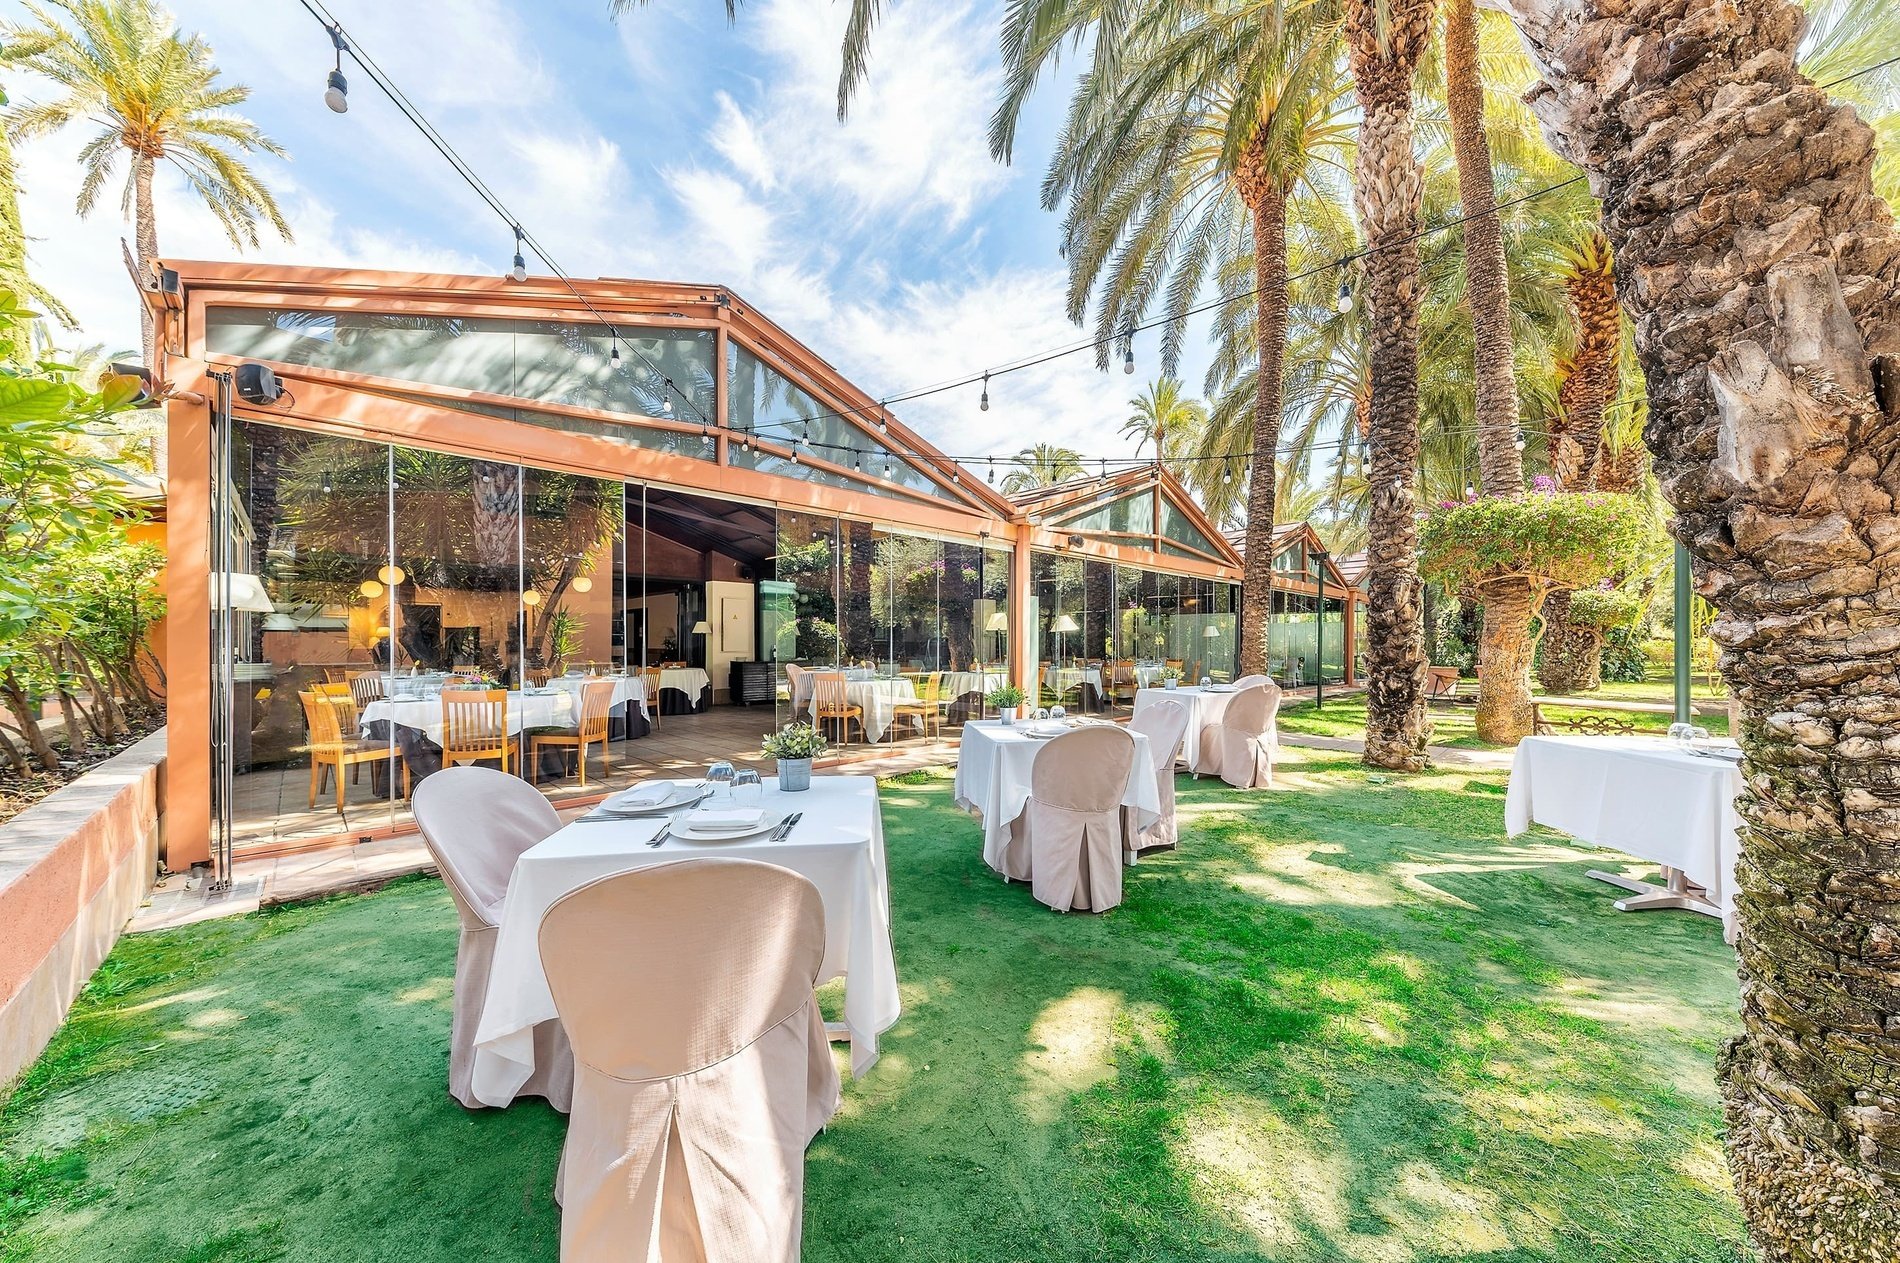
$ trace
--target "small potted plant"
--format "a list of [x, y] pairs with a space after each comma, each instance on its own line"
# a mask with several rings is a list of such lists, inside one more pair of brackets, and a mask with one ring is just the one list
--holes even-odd
[[1165, 689], [1172, 690], [1176, 689], [1182, 676], [1182, 672], [1180, 668], [1172, 666], [1164, 667], [1161, 677]]
[[766, 739], [763, 745], [764, 753], [777, 760], [778, 787], [783, 791], [794, 792], [810, 789], [813, 760], [826, 750], [826, 741], [810, 723], [795, 723], [786, 726]]
[[986, 696], [987, 703], [998, 711], [1003, 726], [1012, 726], [1017, 718], [1019, 709], [1024, 701], [1025, 694], [1021, 688], [1013, 684], [1005, 684], [991, 690]]

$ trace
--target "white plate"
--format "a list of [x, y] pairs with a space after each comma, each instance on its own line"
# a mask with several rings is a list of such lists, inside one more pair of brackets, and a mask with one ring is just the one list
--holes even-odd
[[1023, 729], [1025, 735], [1035, 739], [1050, 739], [1062, 735], [1072, 729], [1066, 724], [1059, 727], [1043, 728], [1033, 726]]
[[616, 801], [621, 795], [610, 796], [596, 810], [600, 814], [628, 817], [635, 817], [661, 814], [698, 801], [708, 792], [702, 783], [674, 783], [668, 796], [656, 803], [621, 805], [616, 805]]
[[1232, 693], [1237, 691], [1234, 685], [1228, 684], [1213, 684], [1206, 687], [1203, 691], [1214, 693]]
[[767, 810], [758, 825], [748, 829], [702, 830], [694, 829], [690, 823], [691, 816], [682, 816], [674, 823], [670, 838], [701, 842], [716, 842], [738, 840], [757, 837], [777, 828], [788, 813]]

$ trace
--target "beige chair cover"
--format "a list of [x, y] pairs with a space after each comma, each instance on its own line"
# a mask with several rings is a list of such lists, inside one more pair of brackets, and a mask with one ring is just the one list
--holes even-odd
[[[562, 827], [549, 800], [518, 777], [489, 768], [460, 766], [445, 768], [425, 778], [415, 789], [412, 804], [419, 829], [455, 902], [461, 926], [453, 993], [449, 1078], [450, 1094], [466, 1108], [481, 1108], [472, 1091], [473, 1041], [481, 1019], [506, 892], [518, 856]], [[535, 1072], [516, 1095], [545, 1097], [557, 1110], [568, 1110], [574, 1081], [572, 1056], [558, 1020], [539, 1023], [534, 1032]]]
[[1135, 754], [1134, 738], [1117, 726], [1102, 725], [1081, 728], [1053, 739], [1038, 753], [1032, 767], [1030, 797], [1022, 814], [1011, 824], [1011, 837], [1005, 859], [1012, 868], [1026, 857], [1029, 871], [1007, 875], [1030, 879], [1035, 899], [1059, 911], [1080, 910], [1103, 912], [1121, 903], [1123, 851], [1121, 801], [1127, 789]]
[[1124, 851], [1131, 856], [1150, 850], [1174, 849], [1177, 842], [1174, 764], [1188, 721], [1187, 709], [1178, 701], [1162, 700], [1146, 707], [1131, 719], [1129, 727], [1142, 733], [1147, 738], [1155, 772], [1161, 808], [1160, 817], [1144, 831], [1139, 824], [1139, 814], [1136, 808], [1123, 806]]
[[1218, 724], [1205, 727], [1201, 734], [1202, 745], [1199, 773], [1215, 774], [1236, 788], [1272, 787], [1276, 716], [1281, 694], [1278, 687], [1269, 682], [1241, 689], [1229, 702]]
[[1233, 688], [1237, 691], [1255, 684], [1270, 682], [1270, 677], [1263, 674], [1253, 674], [1239, 677], [1232, 682]]
[[548, 910], [538, 931], [542, 964], [578, 1063], [573, 1107], [558, 1180], [564, 1263], [778, 1263], [798, 1260], [802, 1230], [804, 1150], [839, 1106], [839, 1079], [813, 993], [825, 950], [821, 896], [809, 879], [775, 866], [744, 860], [696, 859], [648, 867], [595, 881], [561, 898]]

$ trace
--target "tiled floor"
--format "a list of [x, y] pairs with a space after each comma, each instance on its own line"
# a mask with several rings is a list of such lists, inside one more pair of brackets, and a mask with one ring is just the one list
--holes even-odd
[[[433, 866], [425, 847], [413, 832], [367, 841], [351, 840], [348, 829], [379, 832], [413, 823], [406, 804], [394, 809], [372, 797], [369, 776], [349, 787], [342, 817], [334, 810], [334, 798], [320, 798], [317, 811], [307, 810], [308, 771], [300, 768], [241, 776], [236, 789], [239, 856], [230, 893], [209, 896], [199, 881], [178, 873], [161, 882], [129, 927], [134, 931], [153, 930], [252, 911], [264, 906], [370, 886]], [[665, 716], [649, 738], [614, 744], [612, 773], [601, 778], [597, 755], [584, 790], [575, 778], [541, 785], [565, 817], [583, 809], [563, 804], [652, 777], [697, 774], [721, 758], [771, 775], [773, 768], [757, 747], [774, 716], [768, 709], [716, 708], [702, 715]], [[957, 749], [952, 728], [942, 738], [843, 748], [828, 770], [884, 776], [955, 761]], [[245, 857], [245, 847], [341, 835], [333, 844], [280, 856]]]

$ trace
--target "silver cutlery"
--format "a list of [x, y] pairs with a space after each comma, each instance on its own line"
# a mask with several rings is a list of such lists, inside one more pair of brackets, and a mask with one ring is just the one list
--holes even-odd
[[784, 840], [802, 819], [803, 813], [797, 812], [788, 817], [772, 834], [769, 841], [775, 843]]
[[646, 844], [649, 849], [658, 848], [669, 836], [674, 823], [670, 818], [654, 837]]

